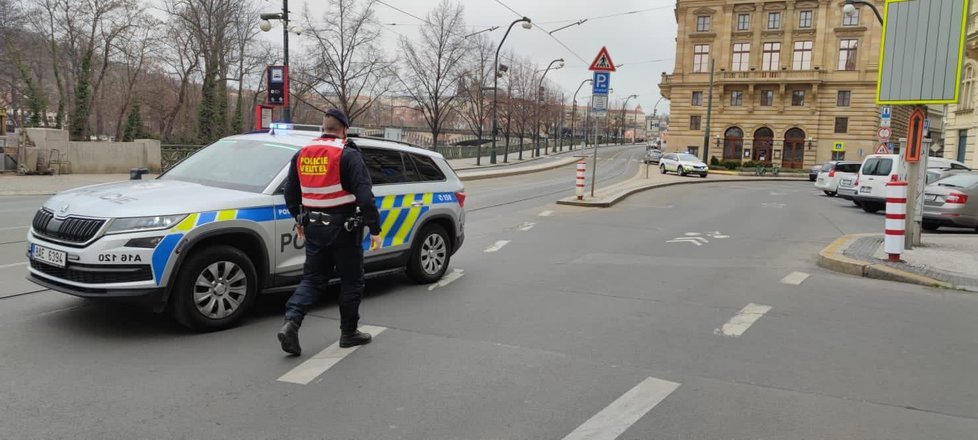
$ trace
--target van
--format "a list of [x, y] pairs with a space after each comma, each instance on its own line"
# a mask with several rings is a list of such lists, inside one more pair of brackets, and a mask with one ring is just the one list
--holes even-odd
[[853, 201], [861, 206], [863, 210], [869, 213], [875, 213], [885, 208], [886, 183], [892, 180], [893, 176], [897, 176], [901, 180], [906, 180], [907, 166], [902, 156], [897, 154], [868, 155], [864, 160], [854, 183], [857, 191], [853, 196]]

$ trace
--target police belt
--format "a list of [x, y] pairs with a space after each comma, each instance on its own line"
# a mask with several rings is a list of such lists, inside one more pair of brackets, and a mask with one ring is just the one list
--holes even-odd
[[308, 224], [317, 224], [328, 225], [332, 223], [342, 225], [348, 231], [352, 231], [362, 225], [362, 218], [354, 213], [335, 211], [330, 212], [315, 210], [304, 211], [299, 220], [300, 225], [305, 226]]

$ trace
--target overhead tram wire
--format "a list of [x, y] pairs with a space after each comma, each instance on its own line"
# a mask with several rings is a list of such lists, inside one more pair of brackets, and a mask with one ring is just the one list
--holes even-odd
[[[532, 26], [538, 29], [547, 34], [555, 41], [559, 44], [570, 53], [572, 54], [583, 63], [587, 64], [590, 63], [549, 32], [534, 22], [531, 22]], [[501, 1], [502, 0], [494, 0], [498, 3], [504, 7], [518, 16], [523, 17], [526, 15], [521, 14]]]
[[378, 3], [388, 7], [409, 16], [416, 19], [429, 25], [435, 26], [427, 20], [419, 17], [415, 15], [396, 7], [389, 4], [381, 0], [376, 0]]
[[540, 24], [556, 24], [573, 22], [581, 20], [598, 20], [623, 16], [664, 9], [674, 8], [673, 4], [672, 5], [662, 6], [638, 10], [618, 13], [601, 16], [570, 19], [549, 21], [545, 22], [540, 22]]

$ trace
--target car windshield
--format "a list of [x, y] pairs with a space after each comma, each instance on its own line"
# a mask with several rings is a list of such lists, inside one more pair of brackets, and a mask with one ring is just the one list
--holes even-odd
[[678, 160], [683, 161], [699, 161], [699, 159], [695, 156], [690, 154], [682, 153], [683, 154], [678, 154]]
[[200, 150], [160, 176], [160, 180], [178, 180], [223, 188], [254, 192], [262, 192], [301, 147], [297, 146], [253, 140], [235, 139], [222, 139]]

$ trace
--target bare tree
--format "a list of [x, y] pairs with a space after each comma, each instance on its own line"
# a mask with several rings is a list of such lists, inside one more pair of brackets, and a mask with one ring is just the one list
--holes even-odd
[[402, 37], [400, 43], [404, 58], [404, 72], [397, 74], [406, 91], [417, 103], [431, 132], [433, 146], [437, 146], [438, 138], [454, 108], [455, 101], [458, 97], [459, 72], [466, 49], [465, 40], [461, 32], [464, 28], [463, 8], [460, 4], [443, 0], [440, 4], [427, 15], [427, 25], [420, 28], [420, 42], [416, 43]]
[[465, 60], [465, 70], [463, 76], [461, 90], [462, 98], [460, 116], [469, 130], [478, 140], [482, 141], [491, 113], [491, 94], [487, 92], [487, 87], [489, 87], [494, 73], [494, 46], [485, 36], [480, 34], [474, 37], [469, 46], [468, 55]]
[[[167, 140], [173, 139], [178, 115], [186, 108], [191, 85], [200, 63], [199, 48], [196, 39], [184, 31], [182, 27], [167, 26], [162, 37], [166, 42], [162, 47], [171, 49], [163, 51], [160, 55], [161, 69], [166, 77], [175, 81], [163, 81], [170, 89], [165, 93], [160, 93], [156, 99], [150, 100], [151, 106], [156, 109], [158, 116], [158, 124], [161, 138]], [[163, 89], [155, 89], [161, 92]]]
[[528, 135], [532, 136], [535, 120], [537, 89], [536, 73], [534, 73], [535, 65], [524, 59], [515, 59], [509, 70], [512, 83], [513, 105], [512, 116], [519, 139], [519, 159], [523, 159], [524, 140]]
[[134, 26], [126, 30], [118, 42], [114, 44], [120, 57], [122, 73], [122, 87], [118, 88], [122, 95], [116, 120], [116, 132], [115, 139], [122, 139], [124, 127], [123, 120], [129, 112], [134, 103], [134, 89], [144, 73], [147, 58], [158, 44], [156, 27], [158, 23], [155, 19], [147, 15], [141, 15], [137, 17], [138, 23]]
[[[380, 28], [373, 11], [374, 0], [330, 0], [328, 9], [319, 23], [312, 20], [307, 9], [305, 13], [307, 25], [315, 43], [307, 59], [316, 60], [305, 70], [293, 77], [299, 86], [315, 94], [321, 102], [344, 111], [351, 123], [364, 114], [391, 89], [393, 62], [385, 57], [379, 45]], [[306, 104], [321, 111], [327, 110], [299, 94], [299, 99], [304, 99]]]

